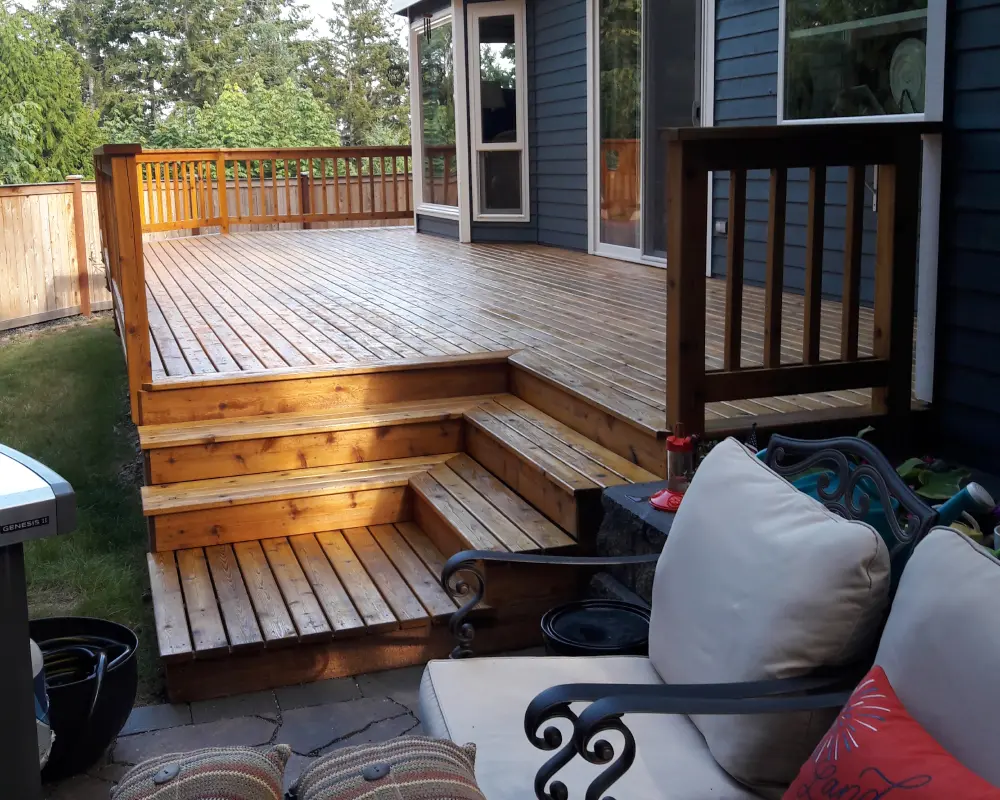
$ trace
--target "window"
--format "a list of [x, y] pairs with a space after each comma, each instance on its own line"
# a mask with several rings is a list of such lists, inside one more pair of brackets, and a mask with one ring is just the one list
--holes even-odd
[[525, 221], [529, 219], [526, 98], [523, 5], [519, 2], [493, 2], [469, 6], [470, 53], [473, 135], [473, 213], [476, 220], [509, 221]]
[[886, 121], [894, 119], [941, 119], [945, 0], [781, 0], [783, 41], [779, 72], [779, 119], [784, 122], [870, 118]]
[[421, 176], [416, 182], [418, 212], [455, 216], [458, 211], [458, 187], [457, 172], [453, 34], [451, 14], [449, 10], [438, 15], [419, 20], [411, 27], [411, 69], [416, 76], [411, 92], [411, 103], [415, 109], [417, 141], [413, 144]]

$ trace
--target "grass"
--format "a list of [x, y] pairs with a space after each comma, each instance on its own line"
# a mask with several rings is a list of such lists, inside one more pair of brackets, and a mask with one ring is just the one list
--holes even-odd
[[162, 677], [155, 649], [155, 629], [147, 596], [148, 581], [145, 568], [146, 532], [139, 495], [142, 474], [136, 432], [129, 416], [123, 353], [109, 317], [84, 324], [71, 324], [0, 340], [0, 441], [43, 462], [70, 482], [76, 493], [78, 520], [76, 530], [68, 535], [29, 543], [25, 548], [31, 617], [74, 615], [108, 618], [133, 628], [139, 637], [140, 703], [152, 700], [162, 695]]

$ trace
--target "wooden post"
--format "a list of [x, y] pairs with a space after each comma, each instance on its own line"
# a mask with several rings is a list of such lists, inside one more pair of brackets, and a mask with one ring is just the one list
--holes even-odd
[[89, 268], [85, 230], [85, 221], [83, 208], [82, 175], [71, 175], [66, 178], [71, 185], [72, 195], [73, 223], [80, 301], [80, 313], [84, 316], [91, 316], [91, 302], [89, 286]]
[[[226, 173], [225, 159], [221, 152], [217, 155], [216, 162], [216, 181], [219, 198], [220, 230], [221, 234], [229, 234], [229, 228], [228, 195], [228, 189]], [[236, 175], [236, 198], [237, 206], [239, 209], [239, 197], [238, 166], [234, 161], [234, 175]]]
[[[309, 173], [299, 173], [299, 198], [301, 215], [305, 216], [311, 214], [311, 186]], [[312, 228], [312, 223], [303, 218], [303, 229], [308, 230]]]
[[116, 302], [121, 302], [122, 324], [121, 332], [125, 345], [132, 418], [136, 424], [140, 424], [139, 393], [143, 385], [152, 380], [149, 327], [147, 310], [136, 156], [142, 149], [137, 145], [108, 145], [98, 150], [111, 159], [111, 207], [115, 216], [114, 228], [118, 265], [115, 272], [119, 277]]
[[913, 331], [914, 320], [919, 218], [919, 185], [921, 154], [919, 137], [899, 143], [900, 152], [896, 164], [879, 166], [874, 315], [874, 354], [876, 358], [890, 360], [888, 386], [872, 390], [872, 408], [874, 412], [889, 414], [889, 428], [897, 435], [905, 429], [909, 415], [912, 389]]
[[706, 261], [708, 174], [694, 144], [673, 139], [668, 145], [667, 164], [668, 177], [667, 333], [667, 425], [682, 423], [689, 433], [704, 433], [705, 421]]

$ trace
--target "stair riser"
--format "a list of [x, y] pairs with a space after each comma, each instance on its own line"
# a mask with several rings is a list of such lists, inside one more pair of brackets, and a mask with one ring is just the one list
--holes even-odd
[[470, 545], [466, 542], [457, 530], [444, 519], [427, 500], [411, 490], [411, 499], [413, 520], [427, 535], [438, 549], [446, 558], [464, 550], [470, 549]]
[[161, 551], [263, 539], [405, 521], [412, 518], [412, 506], [408, 488], [403, 485], [391, 487], [310, 497], [166, 514], [151, 518], [151, 551]]
[[623, 457], [660, 476], [666, 476], [665, 451], [665, 442], [623, 421], [581, 398], [565, 391], [556, 384], [545, 381], [515, 365], [511, 365], [510, 384], [512, 393], [526, 402], [583, 435]]
[[[579, 540], [581, 531], [588, 526], [581, 523], [577, 501], [574, 496], [555, 484], [546, 474], [527, 461], [521, 459], [517, 453], [507, 448], [491, 436], [471, 423], [465, 431], [466, 452], [499, 479], [553, 522]], [[600, 490], [595, 488], [593, 492], [599, 498]]]
[[507, 392], [508, 365], [500, 362], [331, 376], [249, 382], [231, 385], [181, 386], [140, 393], [140, 424], [146, 425], [241, 417], [267, 413], [322, 412], [337, 408], [408, 401], [417, 401]]
[[150, 484], [155, 484], [335, 465], [458, 452], [462, 450], [462, 420], [454, 419], [437, 422], [427, 422], [206, 444], [163, 448], [148, 451]]

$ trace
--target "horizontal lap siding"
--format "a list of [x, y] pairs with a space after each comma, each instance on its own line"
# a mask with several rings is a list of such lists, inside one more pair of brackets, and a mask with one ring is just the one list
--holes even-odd
[[535, 152], [533, 186], [536, 208], [538, 243], [586, 251], [588, 246], [587, 201], [587, 77], [586, 0], [529, 0], [528, 17], [534, 34], [530, 42], [533, 60], [530, 84], [534, 118], [531, 143]]
[[949, 50], [946, 74], [946, 134], [943, 170], [942, 215], [934, 405], [939, 415], [942, 431], [962, 457], [995, 473], [1000, 465], [1000, 1], [958, 0], [949, 15]]
[[[719, 0], [716, 9], [715, 124], [732, 126], [773, 125], [777, 122], [778, 54], [778, 3], [774, 0]], [[832, 297], [839, 297], [842, 285], [844, 231], [846, 212], [846, 168], [833, 168], [828, 171], [826, 200], [823, 293]], [[808, 178], [808, 170], [790, 170], [788, 178], [786, 219], [785, 289], [802, 291], [804, 279]], [[763, 284], [765, 274], [769, 184], [767, 171], [754, 171], [748, 174], [745, 262], [745, 277], [748, 283]], [[862, 297], [865, 302], [872, 302], [875, 240], [875, 214], [871, 210], [871, 194], [866, 192], [865, 233], [863, 238]], [[713, 187], [713, 219], [728, 219], [729, 175], [717, 175]], [[725, 276], [727, 240], [724, 236], [712, 235], [712, 275]]]
[[418, 214], [416, 218], [416, 228], [418, 232], [430, 234], [458, 240], [459, 236], [459, 224], [457, 219], [451, 219], [429, 216]]

